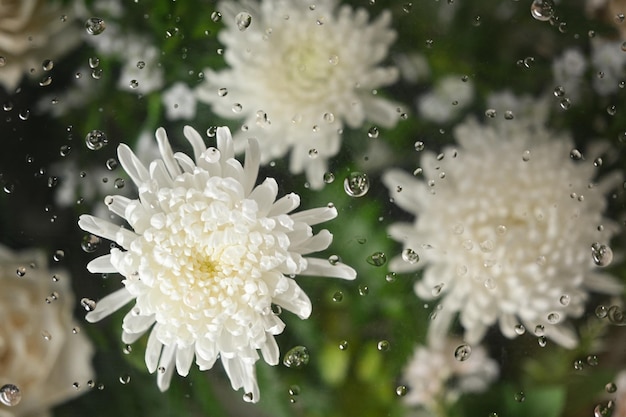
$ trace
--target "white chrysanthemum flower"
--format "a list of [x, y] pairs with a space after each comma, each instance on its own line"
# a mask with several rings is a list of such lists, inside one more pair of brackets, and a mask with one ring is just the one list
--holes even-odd
[[[219, 7], [225, 27], [218, 35], [225, 48], [224, 56], [229, 68], [216, 72], [205, 70], [205, 81], [197, 90], [199, 99], [210, 104], [215, 112], [225, 118], [243, 119], [245, 127], [234, 136], [236, 152], [242, 151], [248, 137], [256, 137], [261, 145], [261, 162], [266, 163], [291, 151], [290, 170], [294, 173], [305, 172], [312, 188], [322, 188], [328, 159], [338, 152], [341, 140], [340, 133], [345, 124], [352, 128], [361, 127], [367, 120], [376, 126], [391, 127], [400, 119], [396, 104], [376, 95], [375, 90], [395, 82], [399, 72], [394, 68], [380, 66], [397, 34], [389, 26], [392, 14], [386, 10], [374, 21], [368, 24], [368, 13], [362, 9], [354, 10], [346, 4], [337, 9], [335, 0], [320, 0], [313, 5], [306, 1], [264, 0], [260, 2], [243, 0], [239, 2], [220, 2]], [[245, 16], [250, 16], [249, 27], [245, 27]]]
[[622, 80], [624, 76], [624, 66], [626, 62], [626, 55], [621, 49], [622, 41], [615, 41], [599, 38], [594, 38], [591, 43], [592, 48], [591, 55], [591, 62], [595, 70], [593, 77], [593, 84], [594, 88], [598, 94], [605, 96], [615, 92], [619, 89], [619, 84]]
[[421, 116], [428, 120], [438, 123], [444, 123], [451, 120], [458, 115], [461, 109], [470, 104], [474, 96], [474, 90], [472, 82], [468, 80], [463, 81], [461, 76], [447, 76], [440, 80], [437, 84], [434, 90], [419, 97], [417, 104], [418, 110]]
[[459, 148], [446, 148], [439, 156], [427, 151], [422, 158], [423, 180], [398, 170], [388, 171], [383, 178], [396, 204], [417, 216], [414, 223], [398, 223], [391, 226], [389, 234], [404, 244], [405, 252], [391, 263], [391, 269], [402, 273], [424, 268], [422, 279], [415, 286], [416, 293], [425, 300], [442, 296], [441, 309], [431, 324], [430, 335], [436, 339], [445, 335], [457, 312], [468, 343], [478, 343], [489, 326], [498, 322], [503, 335], [513, 338], [525, 328], [550, 338], [567, 347], [576, 346], [577, 338], [573, 330], [564, 323], [568, 318], [582, 315], [589, 290], [618, 294], [622, 286], [592, 263], [591, 245], [595, 242], [606, 244], [618, 228], [602, 214], [606, 206], [605, 193], [619, 184], [621, 175], [610, 175], [598, 183], [593, 182], [597, 168], [590, 161], [570, 159], [573, 144], [569, 135], [553, 133], [544, 127], [516, 119], [482, 126], [472, 119], [456, 127], [454, 132]]
[[266, 362], [275, 366], [279, 360], [279, 350], [274, 336], [282, 332], [285, 324], [272, 311], [273, 303], [306, 319], [311, 313], [311, 302], [292, 277], [296, 275], [311, 275], [355, 279], [356, 271], [343, 264], [332, 265], [326, 260], [305, 256], [326, 249], [333, 237], [326, 229], [314, 234], [310, 226], [335, 218], [337, 212], [333, 205], [290, 214], [299, 204], [299, 196], [291, 193], [275, 201], [278, 189], [276, 181], [270, 177], [256, 187], [260, 155], [259, 142], [250, 139], [244, 166], [234, 158], [234, 146], [228, 128], [217, 128], [217, 148], [205, 146], [201, 137], [193, 128], [186, 127], [183, 132], [193, 148], [195, 161], [184, 153], [173, 154], [164, 129], [157, 129], [156, 136], [162, 157], [144, 166], [127, 145], [118, 147], [118, 160], [139, 189], [139, 198], [134, 200], [119, 196], [108, 196], [105, 201], [111, 211], [126, 219], [132, 231], [88, 215], [81, 216], [78, 226], [91, 233], [114, 241], [121, 246], [87, 264], [91, 272], [118, 272], [125, 277], [123, 288], [99, 301], [95, 309], [87, 315], [88, 322], [98, 321], [135, 299], [135, 306], [124, 318], [122, 340], [130, 344], [149, 331], [145, 360], [150, 373], [159, 369], [157, 380], [160, 390], [168, 389], [175, 368], [180, 375], [187, 375], [194, 358], [201, 370], [209, 369], [220, 359], [234, 389], [244, 388], [246, 400], [258, 401], [259, 395], [254, 366], [261, 352]]
[[162, 101], [165, 107], [166, 117], [169, 120], [173, 120], [184, 119], [188, 120], [194, 118], [196, 114], [196, 98], [191, 89], [183, 82], [176, 82], [162, 94]]
[[160, 51], [157, 47], [148, 44], [138, 38], [135, 40], [129, 39], [130, 43], [126, 44], [126, 51], [124, 54], [125, 62], [122, 68], [118, 81], [118, 88], [140, 94], [146, 94], [161, 89], [164, 83], [164, 79], [163, 70], [158, 60], [160, 56]]
[[587, 64], [585, 56], [577, 48], [569, 48], [559, 57], [554, 60], [552, 64], [552, 69], [555, 82], [558, 86], [562, 87], [567, 97], [571, 99], [577, 99], [580, 95], [580, 90], [582, 83], [584, 74], [587, 68]]
[[[427, 346], [418, 346], [412, 358], [405, 368], [402, 381], [407, 385], [408, 392], [404, 399], [405, 404], [412, 406], [420, 406], [435, 412], [445, 403], [450, 404], [455, 402], [461, 394], [483, 392], [498, 377], [499, 371], [497, 363], [487, 355], [486, 350], [481, 346], [472, 346], [464, 344], [460, 339], [446, 338], [438, 343]], [[457, 349], [464, 349], [462, 356], [456, 354]]]

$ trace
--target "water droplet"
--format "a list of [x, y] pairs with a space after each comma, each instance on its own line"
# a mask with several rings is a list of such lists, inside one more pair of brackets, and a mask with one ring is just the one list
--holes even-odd
[[544, 336], [545, 332], [545, 328], [543, 325], [539, 324], [540, 325], [536, 325], [534, 332], [536, 336]]
[[519, 324], [514, 327], [514, 330], [517, 335], [521, 335], [525, 334], [526, 330], [524, 326], [521, 324]]
[[225, 97], [228, 93], [228, 89], [224, 87], [218, 89], [217, 93], [219, 97]]
[[571, 102], [569, 98], [563, 98], [559, 103], [561, 108], [564, 110], [568, 110], [571, 106]]
[[72, 328], [72, 334], [79, 334], [81, 329], [79, 329], [81, 328], [77, 326]]
[[101, 238], [92, 234], [86, 234], [88, 235], [84, 235], [81, 241], [81, 247], [85, 252], [90, 253], [95, 252], [98, 248], [101, 242]]
[[323, 179], [326, 184], [329, 184], [335, 181], [335, 175], [331, 172], [328, 172], [324, 173]]
[[398, 386], [397, 386], [395, 391], [397, 396], [401, 396], [401, 397], [406, 395], [408, 390], [407, 391], [407, 387], [404, 385], [400, 385]]
[[48, 331], [44, 330], [42, 332], [42, 336], [44, 340], [49, 341], [52, 339], [52, 336]]
[[495, 118], [497, 115], [497, 111], [494, 109], [490, 109], [492, 108], [485, 110], [485, 115], [490, 118]]
[[597, 366], [599, 363], [598, 357], [595, 355], [588, 355], [586, 359], [587, 364], [591, 366]]
[[626, 316], [620, 307], [616, 305], [614, 305], [609, 308], [607, 312], [607, 316], [609, 320], [612, 324], [622, 326], [626, 325]]
[[334, 302], [341, 302], [343, 299], [343, 292], [339, 291], [336, 291], [333, 295], [332, 299], [333, 299]]
[[345, 340], [344, 340], [339, 343], [339, 349], [341, 350], [345, 350], [347, 349], [349, 345], [347, 341]]
[[92, 69], [94, 69], [98, 67], [100, 62], [99, 58], [97, 57], [90, 57], [88, 61], [89, 67]]
[[240, 31], [244, 31], [250, 26], [252, 19], [251, 15], [248, 13], [244, 11], [237, 14], [235, 18], [237, 26]]
[[240, 113], [242, 110], [242, 105], [239, 103], [234, 103], [232, 107], [232, 111], [235, 113]]
[[24, 277], [26, 274], [26, 267], [22, 266], [21, 266], [17, 268], [16, 273], [18, 277]]
[[552, 0], [534, 0], [531, 5], [530, 11], [533, 18], [540, 21], [549, 21], [554, 14], [554, 6]]
[[347, 194], [352, 197], [362, 197], [368, 192], [370, 184], [367, 174], [355, 171], [351, 173], [345, 178], [344, 183], [344, 189]]
[[523, 391], [519, 391], [521, 392], [515, 393], [514, 397], [515, 401], [520, 402], [524, 402], [526, 398], [525, 394]]
[[600, 319], [606, 318], [608, 314], [608, 312], [607, 308], [603, 305], [598, 305], [595, 310], [596, 317], [597, 317]]
[[222, 16], [222, 15], [219, 11], [215, 11], [213, 12], [212, 12], [210, 17], [213, 22], [218, 22], [221, 20]]
[[309, 353], [306, 347], [302, 346], [295, 346], [286, 353], [283, 360], [283, 363], [286, 367], [298, 369], [308, 364], [310, 358]]
[[530, 150], [525, 150], [522, 154], [522, 159], [525, 163], [526, 162], [530, 160]]
[[395, 282], [397, 278], [397, 274], [394, 272], [390, 272], [385, 275], [385, 279], [386, 281], [392, 283], [390, 282]]
[[97, 130], [93, 130], [87, 134], [85, 138], [85, 142], [88, 149], [93, 150], [97, 150], [101, 149], [108, 144], [108, 139], [104, 132]]
[[594, 262], [597, 266], [604, 267], [608, 266], [612, 262], [613, 258], [613, 254], [612, 250], [609, 246], [596, 242], [591, 245], [592, 258]]
[[337, 255], [333, 255], [335, 254], [329, 256], [328, 260], [331, 265], [337, 265], [340, 261], [341, 263], [341, 258]]
[[507, 120], [511, 120], [514, 119], [514, 113], [510, 110], [506, 110], [504, 114], [504, 118]]
[[561, 305], [565, 306], [569, 305], [570, 301], [570, 296], [566, 294], [560, 297], [559, 301]]
[[120, 178], [116, 178], [114, 182], [114, 187], [118, 189], [120, 189], [124, 187], [125, 186], [125, 182], [124, 179]]
[[470, 345], [465, 343], [460, 345], [455, 349], [454, 354], [455, 359], [459, 361], [463, 361], [467, 360], [470, 356], [472, 350]]
[[124, 385], [129, 384], [131, 380], [131, 376], [128, 374], [124, 374], [119, 377], [119, 382]]
[[45, 76], [39, 83], [39, 85], [43, 87], [48, 86], [52, 83], [53, 80], [51, 76]]
[[413, 264], [417, 263], [419, 260], [419, 256], [414, 250], [410, 248], [407, 248], [402, 251], [402, 259], [406, 262]]
[[598, 404], [594, 409], [594, 417], [610, 417], [613, 413], [614, 408], [614, 404], [613, 401], [608, 401], [607, 403], [603, 404]]
[[581, 152], [577, 149], [572, 149], [570, 152], [570, 158], [574, 160], [579, 160], [583, 158], [583, 156]]
[[59, 262], [60, 261], [64, 258], [65, 254], [63, 250], [56, 250], [53, 255], [53, 259], [55, 262]]
[[129, 87], [132, 89], [137, 89], [139, 86], [139, 84], [137, 80], [136, 79], [132, 79], [129, 83]]
[[0, 56], [0, 67], [4, 67], [6, 65], [7, 61], [6, 57], [4, 56]]
[[82, 298], [81, 301], [81, 305], [85, 310], [89, 312], [93, 311], [96, 307], [96, 303], [95, 301], [88, 298]]
[[335, 119], [335, 118], [334, 114], [330, 112], [327, 112], [323, 114], [323, 120], [328, 123], [333, 123]]
[[617, 107], [614, 105], [609, 105], [607, 108], [607, 112], [610, 116], [614, 116], [617, 112]]
[[564, 87], [560, 86], [558, 86], [554, 88], [553, 93], [555, 97], [563, 97], [565, 93], [565, 91]]
[[369, 293], [369, 287], [365, 285], [360, 285], [358, 289], [359, 293], [359, 295], [364, 296], [368, 295]]
[[314, 159], [316, 159], [319, 155], [319, 153], [317, 149], [313, 148], [311, 149], [309, 149], [308, 154], [309, 158]]
[[558, 323], [560, 319], [560, 315], [557, 313], [553, 312], [553, 313], [548, 314], [547, 319], [550, 324], [556, 324]]
[[539, 346], [543, 348], [544, 347], [547, 345], [547, 340], [545, 336], [541, 336], [537, 338], [537, 339]]
[[301, 390], [299, 386], [294, 384], [289, 387], [288, 393], [293, 396], [296, 396], [300, 394]]
[[390, 347], [390, 345], [389, 341], [385, 340], [380, 340], [377, 344], [377, 349], [380, 351], [384, 352], [389, 351]]
[[97, 17], [93, 17], [88, 19], [85, 23], [85, 28], [88, 34], [93, 35], [98, 35], [102, 33], [106, 29], [106, 25], [103, 19]]
[[617, 391], [617, 387], [615, 383], [611, 382], [610, 382], [605, 385], [605, 389], [607, 393], [614, 393]]
[[368, 137], [371, 138], [378, 138], [379, 134], [379, 131], [377, 127], [376, 126], [372, 126], [368, 131]]
[[379, 267], [384, 265], [387, 261], [387, 259], [385, 253], [380, 251], [372, 254], [368, 257], [366, 259], [367, 262], [371, 265]]
[[20, 390], [16, 385], [10, 384], [4, 384], [0, 389], [0, 402], [7, 406], [15, 406], [20, 403], [22, 396]]

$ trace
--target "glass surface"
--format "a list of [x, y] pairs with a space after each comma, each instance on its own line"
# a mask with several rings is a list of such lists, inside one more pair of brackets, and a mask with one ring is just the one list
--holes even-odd
[[338, 416], [481, 416], [485, 417], [626, 416], [626, 385], [624, 296], [626, 100], [626, 0], [427, 0], [423, 1], [341, 0], [82, 0], [18, 0], [0, 2], [0, 280], [0, 417], [9, 416]]

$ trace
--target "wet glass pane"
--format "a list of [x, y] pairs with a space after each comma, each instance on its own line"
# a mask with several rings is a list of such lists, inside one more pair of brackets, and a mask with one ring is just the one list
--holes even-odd
[[0, 417], [90, 415], [327, 417], [331, 416], [542, 417], [626, 415], [626, 382], [624, 290], [626, 114], [626, 0], [428, 0], [417, 2], [370, 0], [9, 0], [0, 2], [0, 314]]

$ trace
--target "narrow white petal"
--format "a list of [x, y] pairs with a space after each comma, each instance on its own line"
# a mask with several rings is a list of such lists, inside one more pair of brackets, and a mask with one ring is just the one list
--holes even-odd
[[120, 272], [111, 264], [111, 254], [107, 254], [94, 259], [87, 264], [87, 268], [89, 272], [94, 273], [113, 273]]
[[155, 322], [155, 318], [154, 315], [140, 315], [134, 314], [131, 310], [124, 318], [122, 325], [123, 331], [134, 334], [138, 333], [141, 334], [145, 333]]
[[183, 153], [179, 152], [178, 152], [174, 154], [174, 158], [178, 161], [179, 166], [181, 167], [184, 172], [193, 173], [194, 170], [196, 166], [194, 162], [190, 157]]
[[342, 263], [332, 264], [327, 259], [309, 258], [305, 258], [307, 261], [307, 268], [299, 274], [301, 275], [314, 276], [332, 277], [352, 280], [356, 278], [356, 271], [352, 268]]
[[305, 210], [292, 214], [291, 216], [293, 220], [306, 223], [309, 225], [313, 225], [321, 223], [328, 221], [337, 217], [337, 209], [333, 206], [331, 207], [322, 207]]
[[120, 227], [120, 226], [90, 215], [84, 215], [84, 214], [79, 217], [78, 226], [85, 231], [112, 241], [115, 241], [116, 234]]
[[175, 368], [175, 355], [177, 350], [176, 345], [164, 346], [159, 363], [159, 368], [164, 368], [164, 372], [160, 371], [157, 374], [157, 384], [159, 388], [163, 393], [169, 388], [171, 381]]
[[173, 187], [173, 181], [171, 177], [166, 168], [165, 163], [161, 160], [154, 160], [150, 165], [150, 174], [151, 178], [155, 180], [160, 187]]
[[159, 149], [166, 167], [171, 177], [173, 178], [181, 174], [182, 172], [176, 161], [174, 157], [173, 152], [166, 133], [165, 129], [159, 127], [156, 132], [156, 137]]
[[278, 185], [273, 178], [267, 178], [263, 183], [256, 187], [252, 191], [249, 195], [248, 198], [256, 201], [258, 205], [259, 212], [257, 216], [262, 217], [266, 216], [269, 211], [270, 210], [278, 192]]
[[176, 367], [178, 374], [184, 377], [188, 375], [190, 369], [193, 362], [195, 351], [193, 343], [192, 345], [183, 348], [179, 347], [176, 352]]
[[222, 157], [222, 161], [226, 161], [234, 157], [234, 149], [233, 142], [230, 130], [226, 127], [218, 127], [216, 131], [217, 141], [217, 147], [220, 151]]
[[273, 205], [267, 215], [271, 217], [277, 215], [282, 214], [289, 213], [300, 205], [300, 197], [294, 193], [290, 193], [277, 200]]
[[129, 198], [119, 195], [114, 195], [112, 196], [106, 196], [105, 201], [109, 203], [107, 205], [110, 211], [119, 216], [124, 218], [125, 211], [128, 205], [131, 200]]
[[254, 139], [249, 139], [245, 152], [244, 173], [242, 181], [242, 185], [244, 186], [244, 193], [247, 195], [252, 189], [256, 183], [258, 175], [260, 160], [260, 150], [258, 140]]
[[199, 160], [201, 155], [207, 149], [201, 136], [195, 129], [190, 126], [186, 125], [183, 129], [184, 135], [189, 142], [192, 146], [194, 154], [194, 158], [197, 162]]
[[150, 373], [154, 373], [157, 369], [159, 361], [163, 347], [162, 343], [158, 340], [157, 336], [156, 327], [150, 332], [147, 343], [145, 353], [145, 361], [147, 368]]
[[137, 186], [149, 180], [149, 174], [146, 168], [127, 145], [123, 144], [120, 144], [117, 149], [118, 159], [123, 168]]
[[280, 353], [278, 345], [273, 335], [267, 332], [266, 337], [266, 343], [261, 346], [261, 352], [265, 361], [266, 362], [271, 365], [276, 365], [279, 363], [279, 359]]
[[274, 302], [282, 307], [282, 308], [292, 312], [302, 319], [306, 319], [311, 315], [312, 307], [310, 300], [306, 294], [297, 284], [293, 279], [288, 279], [288, 283], [289, 285], [287, 289], [284, 293], [276, 294], [274, 297]]
[[302, 242], [297, 245], [291, 245], [289, 250], [299, 253], [303, 255], [324, 250], [327, 249], [332, 242], [333, 236], [328, 230], [324, 229], [317, 234], [306, 240]]
[[95, 309], [86, 315], [86, 320], [91, 323], [99, 321], [113, 313], [134, 299], [134, 296], [125, 288], [121, 288], [98, 301]]

